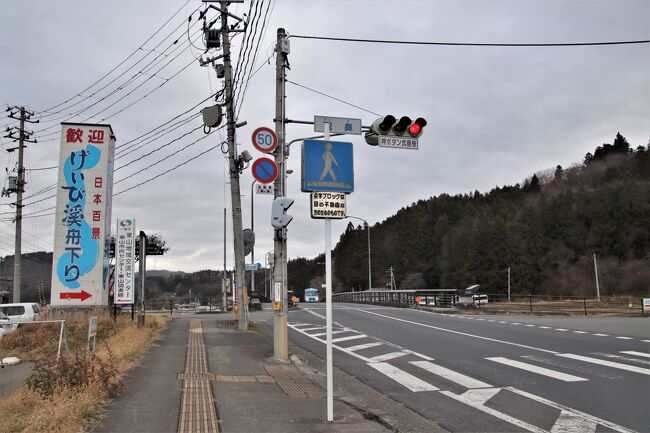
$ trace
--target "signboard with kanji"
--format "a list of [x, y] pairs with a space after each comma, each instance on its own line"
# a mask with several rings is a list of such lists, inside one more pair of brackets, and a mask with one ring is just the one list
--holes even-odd
[[114, 304], [134, 304], [135, 276], [135, 219], [117, 219], [117, 230], [115, 242], [115, 277]]
[[327, 218], [334, 219], [341, 219], [347, 217], [346, 201], [346, 193], [324, 192], [312, 192], [310, 201], [311, 205], [311, 217], [317, 219], [323, 219]]
[[62, 306], [79, 306], [108, 305], [109, 281], [110, 232], [115, 138], [110, 125], [61, 123], [62, 127], [56, 206], [52, 272], [51, 305]]

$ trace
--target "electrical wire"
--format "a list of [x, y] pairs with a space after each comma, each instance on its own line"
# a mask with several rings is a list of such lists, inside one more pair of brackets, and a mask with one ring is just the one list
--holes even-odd
[[[136, 188], [154, 180], [179, 168], [183, 166], [205, 154], [221, 146], [221, 142], [220, 144], [213, 146], [208, 149], [185, 161], [157, 175], [135, 185], [124, 190], [118, 192], [113, 195], [115, 196], [119, 195]], [[209, 134], [204, 137], [201, 140], [209, 136]]]
[[345, 104], [356, 108], [371, 114], [379, 116], [383, 116], [382, 115], [372, 111], [356, 105], [333, 96], [319, 91], [303, 85], [290, 80], [286, 80], [286, 82], [297, 86], [313, 92], [332, 99]]
[[452, 42], [413, 41], [399, 40], [378, 40], [374, 39], [344, 38], [318, 36], [298, 35], [290, 35], [289, 38], [311, 39], [348, 42], [378, 43], [387, 44], [427, 45], [440, 46], [467, 46], [490, 47], [557, 47], [580, 46], [620, 45], [641, 44], [649, 44], [650, 40], [609, 41], [599, 42], [580, 42], [558, 43], [474, 43]]
[[[82, 96], [83, 93], [89, 90], [99, 83], [123, 65], [138, 52], [144, 49], [144, 46], [156, 36], [173, 18], [177, 16], [186, 5], [190, 3], [191, 0], [187, 0], [179, 9], [136, 49], [117, 65], [105, 74], [90, 85], [76, 94], [76, 95], [63, 102], [38, 112], [39, 113], [49, 112], [54, 109], [69, 102], [78, 97]], [[192, 13], [196, 12], [201, 6], [198, 6]], [[176, 29], [172, 31], [172, 33], [177, 30]], [[167, 39], [167, 36], [163, 41]]]

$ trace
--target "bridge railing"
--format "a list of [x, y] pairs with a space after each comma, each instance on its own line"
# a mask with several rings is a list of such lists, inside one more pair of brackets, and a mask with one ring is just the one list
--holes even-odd
[[458, 301], [458, 297], [455, 290], [424, 289], [418, 290], [380, 290], [349, 292], [337, 293], [332, 295], [333, 302], [359, 303], [366, 304], [382, 305], [398, 307], [410, 307], [418, 305], [426, 305], [444, 308], [450, 308], [456, 306]]

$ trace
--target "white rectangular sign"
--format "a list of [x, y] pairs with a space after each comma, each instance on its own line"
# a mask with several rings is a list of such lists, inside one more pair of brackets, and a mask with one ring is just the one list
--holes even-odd
[[646, 311], [650, 311], [650, 298], [643, 298], [643, 310]]
[[274, 193], [274, 185], [272, 184], [256, 184], [256, 192], [257, 194], [266, 195], [273, 195]]
[[110, 125], [62, 123], [55, 223], [55, 234], [53, 251], [51, 305], [62, 306], [79, 306], [108, 305], [109, 281], [110, 232], [115, 137]]
[[361, 119], [354, 119], [314, 115], [314, 132], [324, 132], [324, 124], [329, 122], [330, 128], [330, 133], [350, 134], [361, 135], [362, 131]]
[[381, 147], [418, 150], [418, 139], [411, 137], [399, 137], [395, 136], [379, 135], [378, 138], [378, 146]]
[[122, 304], [134, 304], [135, 276], [135, 219], [117, 219], [117, 231], [115, 239], [115, 274], [114, 303], [119, 305]]
[[97, 317], [92, 315], [89, 319], [88, 338], [89, 339], [96, 336], [97, 332]]
[[320, 219], [324, 218], [337, 219], [347, 218], [346, 199], [346, 194], [338, 192], [312, 192], [310, 196], [311, 198], [311, 217]]

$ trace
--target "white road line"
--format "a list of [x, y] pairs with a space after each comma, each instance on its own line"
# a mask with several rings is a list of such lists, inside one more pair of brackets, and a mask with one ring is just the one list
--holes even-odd
[[504, 324], [508, 324], [510, 322], [504, 321], [498, 321], [498, 323]]
[[571, 331], [571, 332], [579, 334], [585, 334], [589, 333], [585, 331], [573, 330], [575, 331]]
[[566, 382], [571, 382], [588, 381], [588, 379], [568, 374], [542, 367], [502, 357], [489, 357], [485, 359], [495, 362], [524, 370]]
[[326, 326], [316, 326], [318, 327], [302, 328], [300, 329], [303, 331], [308, 331], [317, 330], [321, 330], [326, 328]]
[[315, 312], [310, 309], [305, 309], [305, 311], [315, 316], [325, 320], [326, 318], [326, 316], [320, 314]]
[[626, 433], [634, 433], [634, 431], [621, 426], [599, 418], [552, 401], [548, 400], [533, 394], [511, 387], [506, 387], [504, 389], [531, 399], [563, 411], [570, 412], [585, 419], [596, 423], [615, 431]]
[[[332, 331], [332, 334], [336, 334], [348, 332], [355, 332], [353, 331], [348, 329], [344, 329], [342, 330]], [[318, 333], [310, 334], [313, 336], [324, 336], [328, 333], [326, 332], [320, 332], [322, 333]]]
[[434, 359], [425, 355], [422, 354], [408, 349], [402, 349], [403, 352], [406, 352], [419, 357], [426, 360], [431, 361], [435, 360]]
[[583, 356], [574, 354], [566, 353], [556, 353], [556, 356], [582, 361], [586, 362], [610, 367], [619, 369], [643, 374], [650, 375], [650, 369], [638, 367], [620, 363]]
[[402, 385], [414, 392], [433, 391], [439, 390], [440, 389], [388, 363], [368, 363], [369, 366], [382, 373]]
[[556, 328], [553, 330], [565, 332], [569, 330], [568, 329], [560, 328]]
[[437, 330], [484, 340], [491, 341], [514, 346], [520, 347], [552, 354], [557, 354], [558, 352], [526, 345], [502, 340], [481, 336], [462, 332], [421, 323], [377, 313], [361, 309], [354, 309], [357, 311], [372, 315], [375, 315], [381, 317], [414, 325]]
[[339, 342], [357, 339], [364, 338], [368, 337], [367, 336], [366, 334], [360, 334], [358, 335], [348, 336], [344, 337], [340, 337], [332, 340], [333, 343], [337, 343]]
[[616, 359], [627, 362], [635, 363], [640, 364], [644, 366], [650, 366], [650, 360], [636, 358], [628, 356], [613, 354], [598, 352], [592, 352], [589, 354], [599, 356], [607, 358]]
[[535, 327], [538, 325], [530, 324], [526, 324], [523, 326], [530, 327]]
[[540, 329], [549, 329], [552, 327], [546, 326], [539, 326]]
[[391, 352], [386, 354], [380, 355], [373, 357], [370, 358], [371, 362], [381, 362], [386, 361], [408, 355], [408, 353], [400, 351], [398, 352]]
[[630, 340], [634, 339], [632, 337], [618, 336], [614, 338], [619, 339], [626, 340]]
[[635, 351], [620, 351], [620, 353], [637, 356], [650, 358], [650, 353], [639, 352]]
[[495, 320], [489, 319], [488, 318], [487, 322], [495, 322]]
[[605, 337], [609, 336], [609, 334], [595, 333], [591, 335], [596, 336], [600, 336]]
[[412, 361], [411, 364], [421, 368], [431, 373], [470, 389], [477, 388], [490, 388], [493, 386], [486, 383], [449, 369], [435, 364], [428, 361]]
[[511, 325], [521, 325], [521, 323], [517, 322], [510, 322]]
[[540, 428], [508, 415], [491, 408], [485, 406], [479, 402], [476, 402], [471, 398], [475, 396], [470, 394], [469, 398], [464, 397], [461, 395], [457, 395], [449, 391], [441, 391], [440, 393], [485, 413], [514, 425], [528, 431], [536, 433], [549, 433]]
[[595, 432], [598, 424], [590, 420], [585, 419], [574, 413], [566, 411], [561, 411], [560, 415], [555, 422], [550, 431], [552, 433], [570, 433], [574, 432], [589, 433]]
[[640, 340], [643, 342], [650, 343], [650, 340]]
[[374, 347], [382, 345], [384, 343], [378, 342], [372, 342], [370, 343], [362, 344], [354, 346], [349, 347], [345, 348], [349, 351], [356, 351]]
[[292, 323], [291, 325], [296, 327], [309, 326], [314, 326], [314, 324], [308, 323]]
[[471, 389], [461, 394], [461, 397], [465, 398], [469, 400], [478, 404], [483, 405], [498, 393], [501, 391], [501, 388], [488, 388], [486, 389]]

